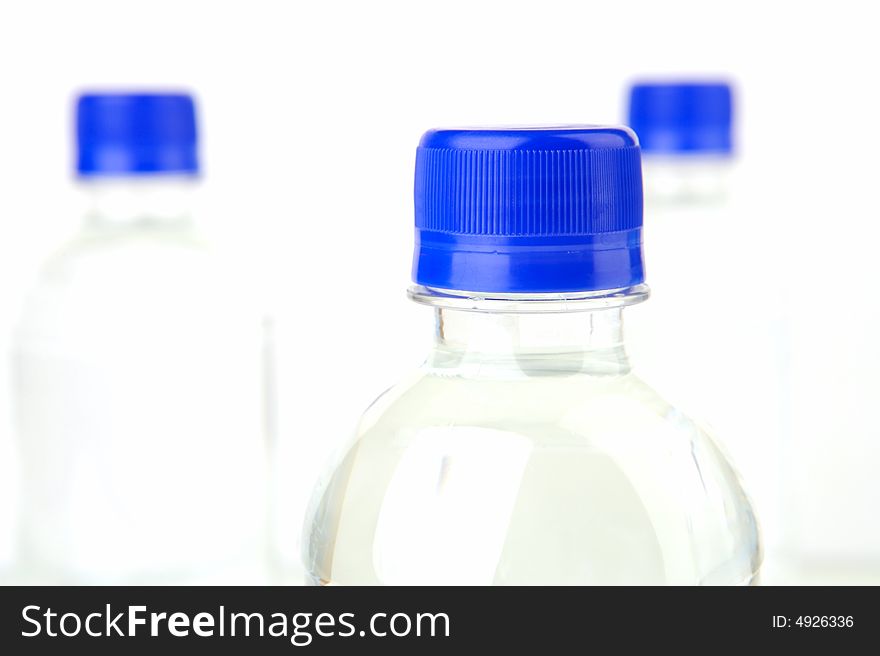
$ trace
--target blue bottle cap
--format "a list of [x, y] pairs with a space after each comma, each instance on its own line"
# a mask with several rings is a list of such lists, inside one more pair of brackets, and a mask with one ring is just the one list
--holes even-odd
[[190, 95], [181, 93], [85, 93], [79, 97], [76, 104], [77, 171], [80, 176], [135, 176], [155, 174], [197, 174], [199, 170], [197, 151], [197, 136], [194, 101]]
[[728, 155], [732, 152], [732, 89], [730, 84], [725, 82], [678, 82], [674, 83], [636, 83], [631, 87], [629, 106], [629, 125], [637, 134], [644, 153], [708, 153]]
[[415, 173], [415, 240], [413, 281], [430, 288], [488, 293], [541, 293], [609, 290], [629, 287], [644, 282], [641, 240], [642, 216], [642, 183], [639, 145], [635, 134], [626, 127], [578, 126], [428, 130], [417, 149]]

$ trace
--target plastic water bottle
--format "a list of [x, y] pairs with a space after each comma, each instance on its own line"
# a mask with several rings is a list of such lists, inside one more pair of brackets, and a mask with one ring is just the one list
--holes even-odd
[[646, 197], [656, 204], [668, 203], [672, 204], [722, 202], [729, 194], [728, 186], [733, 164], [733, 86], [725, 81], [659, 81], [634, 83], [630, 89], [628, 125], [637, 132], [643, 152], [644, 180]]
[[435, 310], [434, 344], [424, 364], [407, 379], [382, 395], [364, 414], [353, 443], [317, 491], [304, 536], [304, 561], [313, 584], [748, 584], [756, 578], [761, 558], [756, 524], [738, 478], [711, 438], [632, 373], [623, 340], [622, 310], [647, 298], [642, 259], [642, 176], [637, 137], [627, 128], [569, 126], [552, 128], [434, 130], [424, 134], [416, 154], [414, 283], [409, 296]]
[[647, 221], [644, 232], [648, 248], [645, 261], [652, 280], [652, 301], [635, 311], [629, 324], [633, 359], [640, 373], [677, 406], [692, 411], [721, 436], [741, 470], [760, 517], [767, 556], [761, 579], [772, 578], [776, 551], [782, 540], [780, 511], [781, 451], [785, 419], [786, 324], [785, 289], [778, 267], [783, 240], [773, 219], [750, 205], [748, 187], [742, 184], [735, 148], [735, 99], [732, 84], [722, 81], [638, 82], [630, 90], [629, 123], [638, 135], [643, 153]]
[[81, 230], [46, 263], [40, 280], [27, 301], [17, 332], [15, 355], [15, 392], [24, 484], [20, 540], [21, 569], [26, 580], [50, 583], [260, 583], [265, 577], [265, 533], [266, 445], [262, 433], [261, 318], [239, 276], [216, 259], [197, 233], [188, 207], [199, 176], [194, 101], [186, 94], [111, 94], [83, 94], [76, 105], [77, 181], [93, 202]]

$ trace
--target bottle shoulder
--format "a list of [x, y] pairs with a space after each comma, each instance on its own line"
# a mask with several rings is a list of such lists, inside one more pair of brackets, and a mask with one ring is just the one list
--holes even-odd
[[[533, 450], [577, 450], [606, 454], [614, 458], [643, 461], [648, 468], [695, 471], [701, 476], [719, 481], [741, 492], [739, 479], [728, 457], [709, 430], [669, 403], [636, 375], [602, 376], [581, 375], [536, 377], [516, 380], [472, 379], [438, 375], [427, 368], [420, 368], [381, 395], [364, 413], [356, 431], [355, 442], [382, 448], [390, 444], [401, 451], [423, 439], [456, 441], [461, 436], [487, 435], [504, 436]], [[496, 444], [505, 449], [504, 439]]]
[[581, 373], [507, 377], [462, 375], [454, 371], [444, 372], [424, 366], [414, 370], [379, 396], [365, 411], [361, 424], [361, 432], [366, 432], [378, 424], [407, 421], [431, 423], [453, 418], [456, 422], [485, 420], [502, 421], [525, 417], [537, 418], [539, 422], [564, 421], [567, 416], [587, 414], [596, 417], [616, 414], [663, 418], [674, 415], [675, 410], [638, 376], [631, 373], [604, 376]]
[[105, 267], [113, 267], [121, 271], [134, 270], [140, 265], [157, 264], [158, 258], [209, 262], [214, 255], [208, 243], [194, 230], [187, 227], [172, 227], [146, 224], [141, 226], [113, 227], [96, 229], [86, 227], [71, 236], [51, 253], [44, 263], [43, 277]]
[[191, 231], [144, 228], [114, 231], [82, 231], [57, 249], [45, 262], [24, 301], [17, 327], [18, 342], [48, 339], [55, 343], [79, 342], [85, 339], [98, 345], [109, 335], [129, 334], [156, 339], [165, 334], [208, 335], [225, 332], [251, 330], [253, 324], [261, 322], [264, 312], [246, 277], [238, 274], [234, 267]]

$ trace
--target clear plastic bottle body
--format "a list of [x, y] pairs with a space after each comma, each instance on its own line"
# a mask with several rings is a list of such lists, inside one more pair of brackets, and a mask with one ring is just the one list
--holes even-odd
[[16, 415], [23, 471], [23, 495], [19, 550], [22, 574], [27, 581], [55, 583], [258, 583], [266, 580], [266, 445], [263, 431], [261, 316], [242, 284], [200, 241], [183, 203], [192, 191], [190, 181], [161, 179], [91, 182], [96, 204], [83, 229], [48, 262], [26, 305], [17, 330], [14, 353]]
[[415, 298], [438, 306], [436, 342], [425, 364], [406, 381], [386, 392], [365, 414], [350, 448], [316, 494], [304, 537], [304, 562], [313, 584], [747, 584], [754, 581], [761, 561], [756, 522], [735, 473], [707, 434], [665, 402], [631, 372], [622, 341], [621, 307], [643, 296], [645, 290], [579, 299], [561, 296], [527, 300], [454, 298], [416, 287]]

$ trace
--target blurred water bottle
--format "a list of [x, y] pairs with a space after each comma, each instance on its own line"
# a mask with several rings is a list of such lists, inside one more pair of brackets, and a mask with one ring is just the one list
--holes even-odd
[[628, 125], [637, 132], [643, 152], [645, 196], [656, 204], [667, 202], [673, 204], [719, 202], [726, 199], [733, 160], [732, 110], [732, 86], [726, 82], [644, 82], [634, 84], [630, 90]]
[[645, 262], [655, 291], [651, 303], [635, 311], [631, 321], [632, 357], [647, 380], [677, 405], [698, 410], [699, 417], [722, 435], [755, 500], [767, 553], [764, 572], [773, 566], [773, 556], [780, 541], [780, 453], [784, 423], [786, 352], [785, 325], [785, 291], [779, 271], [779, 241], [771, 218], [751, 208], [747, 192], [739, 186], [734, 156], [733, 89], [728, 82], [645, 82], [631, 86], [629, 101], [629, 124], [637, 132], [643, 152], [647, 222], [644, 233], [649, 246]]
[[642, 265], [642, 192], [640, 154], [635, 136], [626, 128], [574, 127], [428, 131], [417, 150], [415, 182], [416, 238], [411, 299], [435, 309], [434, 344], [423, 366], [379, 398], [364, 414], [354, 442], [316, 493], [304, 540], [304, 562], [316, 584], [750, 584], [761, 563], [758, 536], [751, 509], [733, 470], [706, 433], [673, 408], [632, 373], [623, 342], [622, 310], [647, 298]]
[[17, 419], [23, 463], [23, 500], [20, 553], [23, 576], [32, 581], [54, 583], [261, 583], [265, 576], [266, 445], [263, 430], [261, 317], [239, 275], [218, 261], [197, 234], [188, 206], [199, 176], [195, 108], [191, 97], [184, 94], [112, 94], [81, 95], [76, 106], [77, 179], [93, 205], [79, 233], [48, 261], [19, 323], [15, 356]]

